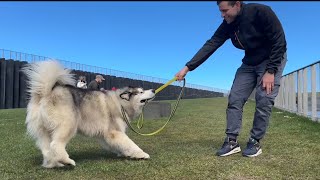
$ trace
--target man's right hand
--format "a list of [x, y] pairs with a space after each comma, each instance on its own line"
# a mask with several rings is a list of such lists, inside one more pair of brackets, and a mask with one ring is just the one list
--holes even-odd
[[175, 76], [179, 82], [180, 81], [183, 80], [186, 75], [189, 71], [189, 68], [186, 66], [178, 72]]

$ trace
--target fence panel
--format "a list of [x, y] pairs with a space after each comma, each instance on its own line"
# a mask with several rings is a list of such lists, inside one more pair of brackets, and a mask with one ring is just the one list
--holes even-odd
[[[0, 109], [9, 108], [25, 108], [29, 99], [26, 93], [27, 87], [26, 81], [27, 77], [20, 70], [25, 64], [40, 61], [52, 59], [47, 57], [1, 49], [0, 50], [1, 57], [0, 62]], [[101, 84], [105, 89], [109, 90], [113, 87], [119, 88], [130, 85], [136, 87], [141, 87], [145, 89], [149, 89], [151, 88], [156, 89], [168, 81], [168, 80], [152, 77], [135, 74], [103, 68], [85, 65], [62, 60], [56, 59], [63, 64], [66, 68], [73, 69], [72, 73], [74, 73], [77, 80], [80, 75], [85, 75], [88, 83], [95, 79], [96, 74], [102, 74], [106, 80]], [[186, 83], [186, 86], [183, 98], [215, 97], [222, 97], [227, 95], [229, 91], [216, 88], [202, 86]], [[156, 96], [155, 100], [166, 100], [175, 99], [180, 91], [181, 82], [173, 82], [172, 84], [162, 91]]]
[[0, 109], [4, 109], [5, 107], [5, 96], [6, 88], [5, 90], [6, 86], [6, 68], [7, 60], [6, 62], [3, 58], [2, 60], [0, 60], [1, 69], [0, 70]]
[[320, 81], [319, 70], [320, 61], [317, 62], [287, 74], [282, 77], [281, 84], [278, 97], [276, 99], [275, 103], [275, 107], [299, 114], [310, 118], [314, 121], [320, 122], [320, 114], [318, 105], [319, 99], [317, 89], [318, 85], [317, 76]]

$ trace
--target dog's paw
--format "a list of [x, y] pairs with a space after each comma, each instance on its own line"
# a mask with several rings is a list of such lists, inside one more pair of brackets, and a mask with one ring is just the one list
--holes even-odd
[[76, 166], [76, 165], [75, 161], [69, 158], [67, 159], [62, 160], [64, 161], [59, 161], [59, 163], [61, 163], [65, 165], [69, 165]]
[[146, 153], [142, 151], [137, 151], [139, 152], [135, 152], [131, 155], [129, 157], [133, 159], [149, 159], [150, 158], [149, 154]]
[[47, 163], [44, 163], [41, 165], [45, 168], [53, 168], [60, 167], [64, 167], [65, 165], [59, 162], [45, 162]]
[[47, 168], [53, 168], [54, 166], [54, 164], [45, 163], [45, 165], [43, 162], [42, 167]]

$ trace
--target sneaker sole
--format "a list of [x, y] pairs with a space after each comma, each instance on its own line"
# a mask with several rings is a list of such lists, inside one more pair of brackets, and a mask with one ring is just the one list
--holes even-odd
[[244, 155], [242, 156], [251, 157], [255, 157], [261, 154], [262, 154], [262, 149], [259, 149], [257, 153], [252, 155]]
[[237, 153], [238, 153], [242, 150], [240, 149], [242, 148], [238, 147], [225, 154], [220, 155], [218, 156], [223, 157]]

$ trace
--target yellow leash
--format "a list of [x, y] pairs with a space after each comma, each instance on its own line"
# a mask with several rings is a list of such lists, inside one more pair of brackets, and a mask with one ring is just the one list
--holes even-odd
[[[169, 81], [168, 82], [157, 89], [155, 90], [155, 94], [156, 94], [161, 91], [165, 88], [172, 83], [178, 79], [175, 77]], [[144, 116], [143, 118], [143, 113], [141, 113], [137, 122], [137, 128], [141, 129], [143, 126]]]
[[[154, 135], [158, 133], [164, 129], [164, 128], [172, 118], [177, 108], [183, 94], [183, 92], [185, 85], [185, 79], [183, 79], [183, 85], [181, 88], [181, 90], [176, 103], [168, 119], [164, 125], [162, 127], [155, 131], [151, 133], [146, 133], [148, 134], [141, 133], [135, 130], [132, 126], [127, 118], [126, 113], [125, 115], [125, 111], [122, 106], [121, 108], [122, 114], [126, 123], [127, 123], [128, 127], [136, 133], [143, 136], [149, 136]], [[158, 88], [155, 92], [155, 94], [156, 94], [165, 88], [173, 82], [177, 80], [175, 76], [173, 79], [169, 81], [165, 84]], [[137, 127], [140, 129], [142, 128], [143, 124], [143, 113], [142, 113], [139, 118], [139, 119], [137, 123]]]
[[156, 88], [155, 94], [156, 94], [165, 88], [173, 82], [177, 80], [177, 79], [175, 76], [172, 80], [168, 81], [168, 82], [157, 89]]

